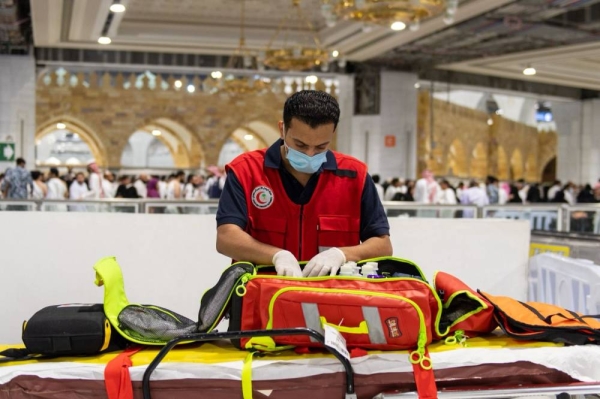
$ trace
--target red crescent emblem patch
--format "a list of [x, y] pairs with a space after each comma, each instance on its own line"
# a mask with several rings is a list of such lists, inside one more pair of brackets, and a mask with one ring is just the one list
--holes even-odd
[[273, 202], [274, 198], [272, 190], [268, 187], [264, 186], [258, 186], [253, 189], [251, 198], [254, 206], [260, 209], [265, 209], [271, 206]]

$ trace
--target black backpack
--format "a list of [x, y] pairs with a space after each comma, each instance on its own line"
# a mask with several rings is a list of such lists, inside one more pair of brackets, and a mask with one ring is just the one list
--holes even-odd
[[61, 305], [47, 306], [34, 314], [23, 326], [22, 337], [25, 348], [12, 348], [0, 352], [0, 357], [6, 357], [16, 359], [25, 359], [40, 356], [50, 357], [61, 356], [83, 356], [124, 349], [128, 342], [114, 330], [105, 315], [102, 304], [63, 304]]

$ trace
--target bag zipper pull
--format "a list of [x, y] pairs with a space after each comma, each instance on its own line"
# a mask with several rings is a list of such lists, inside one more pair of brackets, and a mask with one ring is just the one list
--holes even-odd
[[246, 293], [246, 288], [245, 286], [249, 280], [252, 275], [252, 273], [246, 273], [242, 275], [240, 279], [241, 283], [237, 285], [236, 289], [235, 287], [235, 292], [239, 297], [243, 297]]
[[465, 335], [464, 330], [456, 330], [453, 336], [447, 337], [444, 341], [446, 345], [456, 345], [458, 344], [464, 347], [466, 347], [466, 341], [468, 337]]
[[423, 370], [432, 370], [432, 362], [430, 358], [426, 354], [425, 346], [427, 341], [427, 337], [426, 333], [420, 332], [418, 340], [418, 345], [417, 349], [409, 354], [409, 359], [410, 363], [415, 364], [419, 364]]

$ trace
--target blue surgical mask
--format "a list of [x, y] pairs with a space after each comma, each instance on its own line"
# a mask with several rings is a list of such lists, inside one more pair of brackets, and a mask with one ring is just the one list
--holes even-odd
[[284, 141], [285, 149], [286, 147], [287, 152], [286, 156], [291, 165], [296, 171], [309, 174], [312, 174], [318, 171], [322, 165], [327, 161], [326, 157], [327, 151], [316, 154], [312, 157], [305, 154], [289, 147]]

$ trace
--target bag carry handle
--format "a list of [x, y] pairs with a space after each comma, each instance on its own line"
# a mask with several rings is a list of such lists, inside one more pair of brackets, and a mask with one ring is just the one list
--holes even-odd
[[290, 328], [288, 329], [255, 330], [224, 332], [199, 333], [183, 335], [168, 342], [158, 353], [146, 369], [143, 376], [142, 385], [144, 399], [151, 399], [150, 386], [150, 378], [153, 372], [164, 358], [174, 346], [181, 342], [202, 342], [213, 341], [223, 339], [236, 339], [240, 338], [265, 337], [296, 335], [307, 335], [312, 337], [320, 343], [324, 345], [324, 348], [337, 358], [342, 364], [344, 368], [346, 377], [346, 399], [357, 399], [354, 384], [354, 372], [350, 361], [334, 348], [325, 345], [325, 339], [321, 334], [314, 330], [307, 328]]
[[320, 316], [321, 325], [327, 325], [335, 329], [341, 333], [356, 334], [369, 334], [368, 326], [366, 321], [361, 321], [358, 327], [349, 327], [338, 325], [331, 323], [327, 322], [326, 317]]

